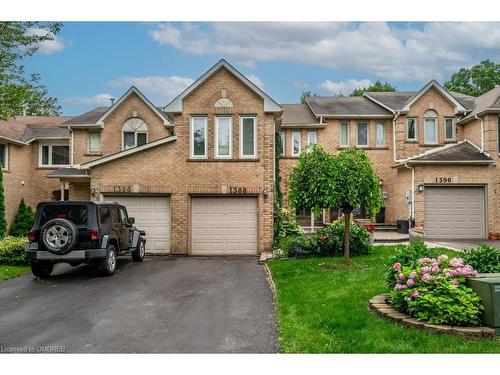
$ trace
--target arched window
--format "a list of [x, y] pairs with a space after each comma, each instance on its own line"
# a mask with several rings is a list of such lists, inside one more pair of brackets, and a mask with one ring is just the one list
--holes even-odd
[[123, 136], [122, 141], [122, 149], [124, 150], [143, 145], [148, 142], [148, 126], [142, 119], [138, 118], [130, 118], [123, 124], [122, 131]]
[[223, 97], [219, 99], [215, 102], [214, 108], [215, 107], [223, 107], [228, 108], [233, 107], [233, 104], [230, 99], [226, 98], [227, 97]]
[[436, 111], [429, 109], [424, 114], [424, 144], [438, 144], [438, 115]]

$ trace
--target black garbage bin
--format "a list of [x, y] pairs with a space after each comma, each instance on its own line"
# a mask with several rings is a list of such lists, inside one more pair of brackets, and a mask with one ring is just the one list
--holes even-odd
[[397, 220], [397, 232], [401, 234], [408, 234], [409, 232], [409, 221], [407, 220]]

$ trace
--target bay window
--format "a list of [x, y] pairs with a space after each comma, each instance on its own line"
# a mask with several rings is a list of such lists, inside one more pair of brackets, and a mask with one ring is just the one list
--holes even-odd
[[357, 146], [362, 147], [367, 147], [368, 145], [369, 133], [368, 126], [368, 122], [358, 122], [357, 125]]
[[231, 117], [216, 117], [216, 128], [215, 135], [216, 139], [215, 156], [217, 158], [231, 158], [232, 142], [232, 121]]
[[257, 136], [256, 117], [240, 117], [240, 157], [245, 158], [253, 158], [257, 157]]
[[207, 158], [207, 117], [192, 117], [191, 120], [190, 144], [191, 158]]

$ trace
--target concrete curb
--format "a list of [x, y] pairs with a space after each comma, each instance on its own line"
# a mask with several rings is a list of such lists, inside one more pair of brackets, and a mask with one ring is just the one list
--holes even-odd
[[411, 327], [423, 329], [438, 333], [456, 334], [470, 339], [489, 338], [495, 338], [495, 330], [488, 327], [464, 327], [445, 325], [437, 325], [429, 324], [423, 321], [418, 320], [396, 310], [387, 302], [389, 295], [388, 293], [384, 293], [371, 298], [369, 301], [369, 309], [376, 314], [382, 317]]

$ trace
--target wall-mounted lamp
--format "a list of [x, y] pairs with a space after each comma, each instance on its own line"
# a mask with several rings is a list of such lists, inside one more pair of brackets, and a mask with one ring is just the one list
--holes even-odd
[[96, 196], [96, 189], [97, 188], [93, 187], [91, 189], [91, 195], [94, 199]]
[[25, 185], [25, 181], [23, 181], [25, 180], [21, 181], [21, 185], [24, 186]]
[[268, 197], [268, 195], [269, 193], [267, 188], [264, 188], [263, 191], [263, 195], [266, 200]]
[[419, 184], [418, 187], [418, 192], [423, 192], [425, 188], [424, 184]]

